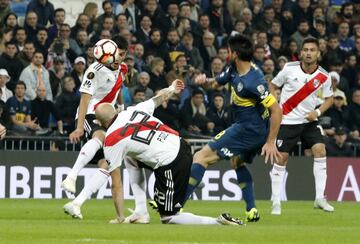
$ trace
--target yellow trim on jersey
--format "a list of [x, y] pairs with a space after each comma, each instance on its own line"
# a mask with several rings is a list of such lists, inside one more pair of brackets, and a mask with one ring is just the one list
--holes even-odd
[[262, 103], [265, 108], [269, 108], [271, 106], [276, 102], [276, 98], [271, 94], [269, 95], [264, 99], [263, 99], [261, 103]]
[[232, 102], [236, 105], [246, 107], [254, 106], [256, 105], [256, 101], [255, 99], [247, 98], [243, 98], [238, 96], [235, 91], [233, 87], [232, 88], [231, 96], [232, 98]]

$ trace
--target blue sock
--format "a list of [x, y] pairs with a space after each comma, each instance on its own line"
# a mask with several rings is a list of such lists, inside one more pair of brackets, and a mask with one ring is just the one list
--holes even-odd
[[197, 163], [193, 163], [191, 169], [189, 180], [189, 184], [188, 185], [186, 194], [185, 201], [188, 200], [188, 199], [194, 191], [197, 186], [198, 186], [202, 179], [206, 168], [202, 166], [203, 165]]
[[252, 177], [250, 172], [245, 165], [241, 166], [236, 169], [237, 180], [240, 187], [242, 191], [243, 198], [246, 203], [246, 211], [248, 211], [256, 207], [255, 204], [254, 194], [253, 189], [253, 182]]

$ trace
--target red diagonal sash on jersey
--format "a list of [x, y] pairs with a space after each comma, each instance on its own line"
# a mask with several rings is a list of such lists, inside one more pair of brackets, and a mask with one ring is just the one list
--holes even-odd
[[106, 137], [105, 141], [104, 146], [112, 146], [114, 145], [123, 139], [131, 135], [135, 135], [136, 137], [137, 133], [138, 133], [142, 131], [153, 130], [161, 131], [178, 136], [179, 134], [178, 132], [172, 129], [166, 125], [162, 123], [158, 128], [158, 122], [154, 121], [151, 121], [147, 122], [143, 122], [130, 124], [124, 131], [124, 127], [122, 127], [114, 131], [109, 135]]
[[328, 76], [322, 73], [318, 73], [317, 75], [310, 80], [294, 94], [282, 105], [283, 113], [283, 115], [286, 115], [290, 113], [293, 109], [297, 107], [299, 103], [300, 103], [307, 97], [311, 94], [320, 86], [327, 80]]
[[99, 105], [103, 103], [110, 103], [114, 100], [117, 93], [121, 88], [123, 83], [122, 74], [123, 73], [119, 72], [119, 75], [115, 84], [109, 93], [101, 100], [96, 104], [94, 106], [94, 112], [98, 105]]

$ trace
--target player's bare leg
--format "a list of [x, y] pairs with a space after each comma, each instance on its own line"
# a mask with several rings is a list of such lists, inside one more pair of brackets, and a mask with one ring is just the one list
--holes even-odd
[[316, 195], [314, 205], [315, 209], [316, 208], [322, 209], [327, 212], [332, 212], [334, 211], [334, 207], [329, 204], [326, 199], [324, 194], [326, 185], [327, 175], [327, 170], [326, 153], [325, 144], [321, 143], [316, 143], [318, 144], [313, 145], [311, 149], [314, 156], [314, 161], [313, 170], [315, 181], [315, 187]]
[[281, 215], [281, 191], [283, 187], [283, 183], [284, 177], [286, 171], [286, 167], [289, 156], [289, 154], [285, 152], [281, 152], [281, 160], [278, 162], [274, 163], [272, 170], [271, 169], [270, 173], [272, 192], [272, 209], [271, 214], [276, 215]]
[[76, 180], [79, 173], [81, 169], [83, 169], [93, 158], [98, 150], [102, 147], [105, 136], [105, 132], [101, 130], [96, 130], [93, 134], [91, 139], [85, 143], [81, 149], [74, 165], [69, 173], [63, 182], [62, 181], [61, 187], [65, 190], [69, 192], [74, 193], [76, 192]]
[[205, 147], [204, 147], [199, 151], [194, 154], [193, 158], [193, 162], [190, 175], [188, 188], [187, 189], [186, 198], [184, 199], [188, 199], [194, 191], [201, 181], [202, 178], [207, 167], [215, 163], [220, 159], [216, 152], [212, 150], [211, 149], [207, 144]]
[[124, 213], [124, 200], [123, 202], [124, 197], [122, 181], [120, 168], [117, 168], [111, 172], [110, 175], [112, 180], [112, 184], [111, 188], [112, 192], [112, 197], [117, 215], [116, 219], [110, 220], [110, 222], [108, 223], [115, 224], [119, 224], [123, 222], [124, 222], [125, 218]]

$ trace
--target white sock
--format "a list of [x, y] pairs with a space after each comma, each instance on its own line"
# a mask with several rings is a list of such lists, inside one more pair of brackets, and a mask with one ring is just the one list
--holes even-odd
[[271, 183], [272, 191], [272, 199], [274, 203], [280, 203], [281, 197], [281, 193], [283, 185], [283, 180], [286, 169], [286, 166], [283, 166], [276, 164], [275, 163], [271, 171], [270, 172]]
[[164, 221], [169, 224], [173, 224], [190, 225], [221, 225], [217, 222], [216, 218], [201, 216], [195, 215], [191, 213], [187, 213], [183, 212], [184, 213], [178, 213], [175, 215], [171, 216], [161, 217], [161, 221]]
[[91, 197], [91, 195], [99, 190], [103, 184], [107, 182], [109, 175], [109, 173], [104, 169], [99, 168], [93, 175], [84, 187], [83, 189], [77, 197], [73, 200], [74, 204], [81, 206], [87, 199]]
[[98, 150], [102, 148], [102, 143], [99, 139], [95, 137], [86, 142], [81, 149], [74, 165], [70, 172], [69, 171], [68, 177], [75, 179], [76, 179], [81, 169], [83, 169], [92, 159], [95, 155]]
[[135, 166], [136, 162], [133, 162], [132, 158], [126, 157], [124, 160], [125, 165], [129, 175], [129, 179], [131, 187], [132, 190], [134, 195], [135, 201], [135, 213], [142, 215], [148, 213], [147, 209], [147, 205], [146, 188], [146, 181], [145, 172], [143, 168], [139, 168]]
[[326, 185], [327, 175], [327, 168], [326, 157], [321, 157], [323, 158], [314, 158], [313, 172], [314, 174], [315, 181], [316, 199], [322, 199], [325, 197], [324, 194]]

